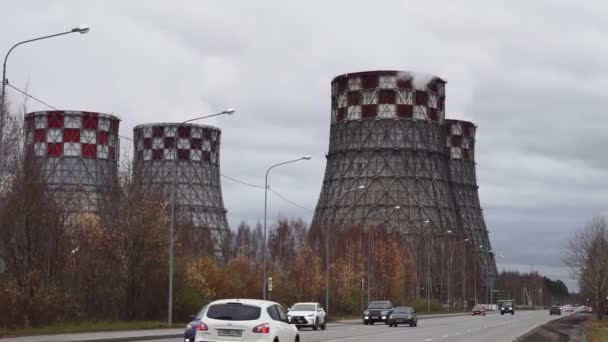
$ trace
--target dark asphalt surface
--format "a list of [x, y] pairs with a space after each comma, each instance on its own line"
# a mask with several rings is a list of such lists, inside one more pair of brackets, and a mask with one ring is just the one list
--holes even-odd
[[577, 313], [555, 320], [553, 320], [531, 331], [527, 334], [517, 339], [516, 342], [585, 342], [583, 322], [591, 316], [585, 313]]

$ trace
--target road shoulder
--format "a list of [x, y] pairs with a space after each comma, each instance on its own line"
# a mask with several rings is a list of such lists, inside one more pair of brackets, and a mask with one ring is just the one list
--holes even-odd
[[583, 323], [590, 317], [588, 314], [581, 313], [577, 313], [554, 320], [550, 321], [535, 328], [513, 341], [516, 342], [544, 342], [548, 341], [557, 342], [586, 342]]

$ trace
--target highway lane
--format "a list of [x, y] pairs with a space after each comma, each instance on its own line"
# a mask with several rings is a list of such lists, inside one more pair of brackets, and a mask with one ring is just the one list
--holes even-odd
[[[459, 316], [419, 320], [418, 327], [401, 326], [393, 328], [377, 323], [372, 326], [366, 326], [362, 324], [329, 324], [326, 331], [313, 331], [309, 329], [301, 330], [301, 342], [339, 341], [362, 342], [366, 341], [383, 342], [403, 341], [422, 342], [510, 342], [533, 328], [550, 320], [559, 318], [564, 316], [549, 316], [548, 310], [542, 311], [519, 311], [514, 315], [507, 315], [491, 314], [484, 316]], [[153, 342], [184, 342], [180, 337], [175, 339], [151, 340]]]

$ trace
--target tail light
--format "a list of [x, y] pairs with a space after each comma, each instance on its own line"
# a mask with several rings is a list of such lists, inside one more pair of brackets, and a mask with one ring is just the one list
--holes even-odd
[[270, 331], [270, 325], [267, 323], [263, 323], [265, 324], [261, 324], [253, 328], [253, 333], [261, 333], [268, 334]]
[[205, 323], [201, 322], [196, 326], [196, 330], [199, 331], [208, 331], [209, 329], [207, 325]]

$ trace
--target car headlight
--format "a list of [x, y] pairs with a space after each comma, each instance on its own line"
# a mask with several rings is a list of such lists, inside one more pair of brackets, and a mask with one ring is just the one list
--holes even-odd
[[388, 311], [381, 311], [381, 315], [387, 315], [388, 313]]

